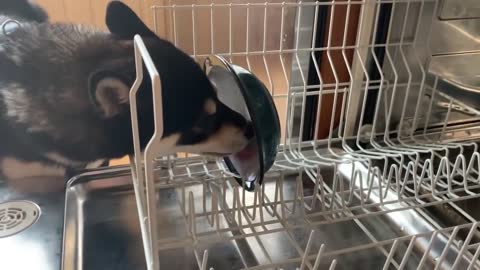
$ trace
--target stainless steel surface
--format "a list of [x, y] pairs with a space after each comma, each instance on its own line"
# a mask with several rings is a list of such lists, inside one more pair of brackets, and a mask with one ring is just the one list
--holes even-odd
[[447, 78], [439, 77], [437, 83], [439, 91], [445, 94], [462, 103], [478, 114], [480, 109], [480, 79]]
[[0, 238], [0, 269], [11, 270], [59, 270], [62, 254], [62, 241], [63, 221], [64, 199], [64, 181], [57, 179], [38, 179], [21, 180], [5, 183], [0, 181], [0, 203], [15, 201], [31, 201], [38, 205], [41, 213], [36, 222], [24, 230], [13, 235], [6, 237]]
[[440, 5], [439, 16], [434, 16], [432, 26], [432, 33], [430, 43], [430, 48], [433, 55], [452, 54], [480, 51], [480, 6], [478, 0], [443, 0]]
[[478, 0], [442, 0], [442, 4], [440, 12], [440, 18], [445, 20], [446, 19], [457, 19], [476, 18], [480, 18], [480, 6]]
[[[158, 229], [160, 245], [160, 255], [161, 269], [198, 269], [194, 249], [201, 253], [205, 250], [209, 251], [208, 266], [217, 269], [238, 269], [296, 258], [299, 252], [289, 239], [295, 239], [301, 249], [306, 246], [310, 230], [316, 229], [310, 250], [315, 254], [321, 244], [326, 244], [329, 251], [361, 246], [412, 234], [425, 234], [417, 237], [415, 250], [409, 257], [406, 269], [411, 269], [418, 264], [429, 242], [430, 232], [437, 227], [424, 218], [421, 211], [413, 210], [398, 211], [379, 216], [374, 216], [312, 227], [302, 226], [287, 228], [269, 216], [264, 228], [267, 233], [256, 237], [242, 237], [249, 229], [242, 230], [236, 229], [238, 225], [220, 214], [220, 223], [212, 227], [205, 216], [199, 216], [197, 222], [197, 234], [210, 235], [194, 242], [189, 232], [188, 219], [182, 209], [182, 191], [172, 188], [159, 190], [158, 214], [160, 223]], [[117, 168], [82, 175], [70, 181], [67, 188], [66, 199], [63, 269], [75, 270], [88, 269], [145, 269], [145, 264], [134, 194], [132, 188], [129, 168]], [[379, 245], [354, 252], [330, 256], [322, 261], [319, 269], [327, 269], [332, 259], [341, 256], [336, 269], [382, 269], [388, 251]], [[430, 249], [426, 267], [443, 251], [447, 239], [441, 232]], [[296, 174], [285, 177], [285, 197], [294, 196]], [[439, 269], [450, 269], [456, 251], [453, 243]], [[201, 209], [202, 201], [202, 183], [187, 188], [195, 193], [195, 204]], [[271, 197], [275, 191], [272, 187], [278, 179], [271, 177], [266, 182], [266, 194]], [[338, 168], [346, 179], [351, 174], [350, 165]], [[299, 212], [298, 220], [292, 219], [288, 223], [300, 225], [303, 220]], [[407, 248], [408, 241], [399, 243], [397, 249], [402, 250]], [[237, 235], [237, 240], [222, 241], [221, 236], [229, 237]], [[215, 226], [226, 228], [220, 235], [215, 233]], [[169, 245], [169, 243], [186, 243], [181, 246]], [[304, 191], [307, 195], [313, 191], [305, 187]], [[379, 199], [378, 194], [372, 196], [373, 201]], [[281, 269], [299, 269], [293, 266]], [[205, 198], [209, 203], [212, 198]], [[276, 228], [275, 232], [268, 231]], [[391, 205], [392, 209], [398, 206]]]
[[451, 54], [480, 51], [480, 18], [470, 19], [446, 20], [441, 20], [434, 18], [432, 25], [432, 33], [430, 43], [429, 42], [432, 55]]
[[438, 77], [437, 89], [442, 92], [476, 110], [480, 109], [480, 76], [477, 70], [480, 62], [480, 51], [473, 53], [454, 54], [433, 56], [430, 62], [429, 69], [430, 74]]
[[[66, 196], [62, 269], [66, 270], [81, 269], [146, 269], [136, 205], [133, 191], [131, 185], [130, 168], [109, 169], [101, 174], [95, 173], [87, 173], [82, 177], [72, 179], [67, 188]], [[103, 179], [95, 181], [98, 177]], [[113, 178], [111, 173], [116, 173]]]
[[[480, 109], [480, 76], [477, 70], [480, 62], [480, 6], [478, 1], [462, 0], [444, 0], [440, 8], [438, 18], [433, 17], [432, 32], [430, 41], [430, 45], [432, 56], [429, 62], [428, 71], [430, 75], [437, 77], [437, 89], [447, 95], [476, 110]], [[435, 81], [434, 77], [431, 81]]]
[[430, 72], [434, 74], [443, 78], [456, 79], [458, 83], [462, 83], [461, 79], [475, 79], [468, 83], [472, 86], [480, 86], [480, 75], [477, 68], [478, 68], [480, 61], [480, 50], [479, 52], [471, 53], [456, 54], [433, 56], [430, 63]]

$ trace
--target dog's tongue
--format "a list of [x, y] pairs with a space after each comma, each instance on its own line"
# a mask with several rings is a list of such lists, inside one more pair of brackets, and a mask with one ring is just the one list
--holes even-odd
[[251, 158], [252, 158], [255, 153], [255, 149], [254, 145], [255, 145], [254, 143], [250, 142], [245, 148], [236, 154], [237, 158], [242, 161], [243, 160], [247, 160]]
[[231, 163], [239, 175], [244, 181], [249, 182], [255, 181], [260, 171], [259, 155], [258, 151], [258, 147], [255, 139], [252, 139], [245, 148], [229, 157]]

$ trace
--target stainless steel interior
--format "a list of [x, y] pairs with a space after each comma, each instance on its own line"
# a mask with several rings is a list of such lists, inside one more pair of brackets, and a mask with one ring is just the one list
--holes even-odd
[[480, 109], [480, 76], [477, 71], [480, 60], [480, 7], [477, 1], [468, 1], [444, 0], [440, 8], [438, 16], [434, 18], [432, 25], [432, 32], [430, 43], [431, 57], [428, 70], [430, 74], [438, 77], [439, 90], [475, 109]]
[[65, 194], [63, 188], [52, 190], [46, 190], [40, 191], [42, 185], [47, 186], [53, 182], [58, 182], [59, 179], [31, 179], [20, 185], [13, 186], [4, 182], [0, 182], [0, 202], [22, 201], [24, 200], [32, 202], [38, 205], [40, 209], [38, 220], [34, 224], [22, 231], [7, 237], [0, 238], [0, 269], [6, 269], [30, 270], [28, 269], [43, 270], [61, 269], [63, 235], [64, 203]]
[[444, 19], [455, 19], [476, 18], [480, 18], [480, 8], [477, 1], [473, 0], [443, 0], [440, 10], [439, 18]]
[[[134, 194], [131, 184], [130, 168], [125, 167], [81, 175], [69, 181], [66, 196], [66, 209], [63, 269], [145, 269], [145, 264]], [[222, 241], [221, 236], [216, 234], [205, 216], [198, 216], [197, 230], [205, 235], [202, 239], [203, 244], [197, 250], [209, 249], [208, 266], [217, 269], [239, 269], [284, 261], [298, 256], [298, 252], [293, 245], [292, 237], [302, 247], [306, 246], [311, 227], [305, 225], [304, 216], [299, 212], [292, 217], [291, 223], [302, 226], [270, 232], [282, 227], [281, 220], [268, 216], [268, 233], [258, 237], [243, 237], [230, 241]], [[406, 269], [412, 269], [418, 266], [426, 249], [432, 231], [440, 228], [434, 219], [430, 221], [424, 218], [426, 211], [417, 209], [400, 211], [380, 216], [374, 216], [348, 221], [317, 226], [310, 251], [314, 256], [321, 243], [326, 244], [331, 251], [352, 246], [367, 246], [372, 243], [419, 233], [415, 249], [406, 265]], [[187, 244], [176, 247], [164, 244], [160, 252], [161, 269], [197, 269], [197, 261], [193, 247], [188, 245], [191, 241], [188, 222], [182, 213], [183, 199], [179, 189], [161, 189], [158, 214], [161, 218], [158, 230], [161, 239], [167, 244], [172, 237], [185, 240]], [[375, 247], [357, 252], [334, 254], [320, 264], [320, 269], [327, 269], [333, 259], [338, 259], [337, 269], [382, 269], [384, 265], [384, 258], [392, 243], [388, 243], [382, 248]], [[443, 250], [448, 239], [440, 233], [426, 258], [424, 266], [428, 269]], [[239, 225], [231, 221], [222, 213], [220, 217], [220, 226], [225, 227], [223, 236], [230, 237], [242, 234], [235, 228]], [[447, 248], [448, 254], [438, 269], [451, 269], [460, 243], [456, 243]], [[286, 175], [284, 184], [285, 196], [289, 198], [294, 197], [296, 173]], [[195, 195], [195, 204], [201, 208], [202, 200], [211, 201], [211, 197], [201, 198], [203, 183], [199, 182], [188, 187]], [[266, 185], [273, 191], [266, 196], [273, 197], [275, 179], [268, 179]], [[399, 243], [397, 249], [401, 258], [401, 251], [407, 249], [409, 242]], [[344, 166], [341, 172], [346, 180], [350, 175], [349, 166]], [[291, 265], [280, 269], [298, 269], [293, 260]], [[463, 260], [458, 266], [465, 270], [469, 264]], [[261, 230], [260, 226], [249, 226], [247, 230]], [[305, 187], [304, 192], [308, 195], [313, 189]], [[209, 183], [209, 188], [214, 189], [217, 183]], [[259, 222], [259, 215], [252, 222]], [[371, 198], [378, 201], [378, 195]], [[400, 207], [392, 204], [391, 208]], [[326, 171], [326, 175], [334, 173]], [[231, 198], [231, 194], [227, 194], [227, 198]], [[315, 210], [308, 214], [314, 215]]]

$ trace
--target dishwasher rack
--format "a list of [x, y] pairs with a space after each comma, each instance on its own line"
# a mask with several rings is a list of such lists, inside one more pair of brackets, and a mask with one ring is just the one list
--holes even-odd
[[[335, 269], [348, 257], [367, 250], [377, 250], [381, 261], [380, 269], [479, 269], [480, 243], [477, 238], [479, 222], [456, 206], [456, 202], [480, 197], [480, 155], [477, 143], [480, 111], [441, 91], [439, 84], [440, 76], [429, 74], [428, 65], [430, 57], [429, 42], [438, 11], [442, 8], [442, 2], [434, 0], [337, 0], [329, 1], [244, 2], [240, 1], [190, 4], [174, 4], [151, 6], [156, 32], [191, 54], [199, 63], [210, 54], [222, 55], [234, 63], [245, 67], [257, 74], [271, 92], [282, 120], [282, 141], [276, 163], [267, 176], [264, 184], [251, 193], [242, 190], [235, 182], [222, 161], [200, 156], [183, 155], [163, 156], [156, 143], [162, 134], [161, 79], [140, 36], [134, 38], [137, 79], [130, 93], [135, 153], [130, 159], [148, 269], [160, 269], [162, 251], [193, 246], [199, 270], [209, 269], [209, 251], [201, 247], [213, 243], [233, 241], [255, 242], [255, 262], [246, 264], [246, 269]], [[151, 79], [153, 88], [156, 131], [144, 153], [139, 148], [135, 95], [142, 79]], [[350, 246], [319, 244], [314, 236], [322, 231], [322, 226], [340, 224], [353, 221], [368, 236], [366, 241]], [[159, 224], [169, 217], [161, 214], [162, 190], [173, 189], [179, 196], [178, 208], [182, 215], [184, 233], [177, 235], [162, 235]], [[399, 222], [410, 213], [401, 229], [402, 233], [386, 239], [378, 239], [364, 220], [388, 216], [392, 222]], [[443, 225], [429, 217], [427, 208], [450, 204], [470, 221], [453, 226]], [[283, 232], [295, 253], [284, 258], [273, 259], [274, 246], [267, 245], [264, 237]], [[414, 217], [427, 219], [432, 226], [429, 230], [417, 231], [407, 228], [421, 222]], [[291, 233], [299, 228], [307, 233], [301, 242]], [[143, 78], [142, 61], [151, 77]], [[415, 262], [411, 262], [414, 252], [420, 253]]]

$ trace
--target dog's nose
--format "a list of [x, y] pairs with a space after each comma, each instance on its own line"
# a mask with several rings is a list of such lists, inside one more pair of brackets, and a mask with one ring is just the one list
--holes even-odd
[[244, 134], [244, 135], [248, 140], [252, 139], [255, 135], [254, 129], [252, 123], [248, 123], [245, 129]]

